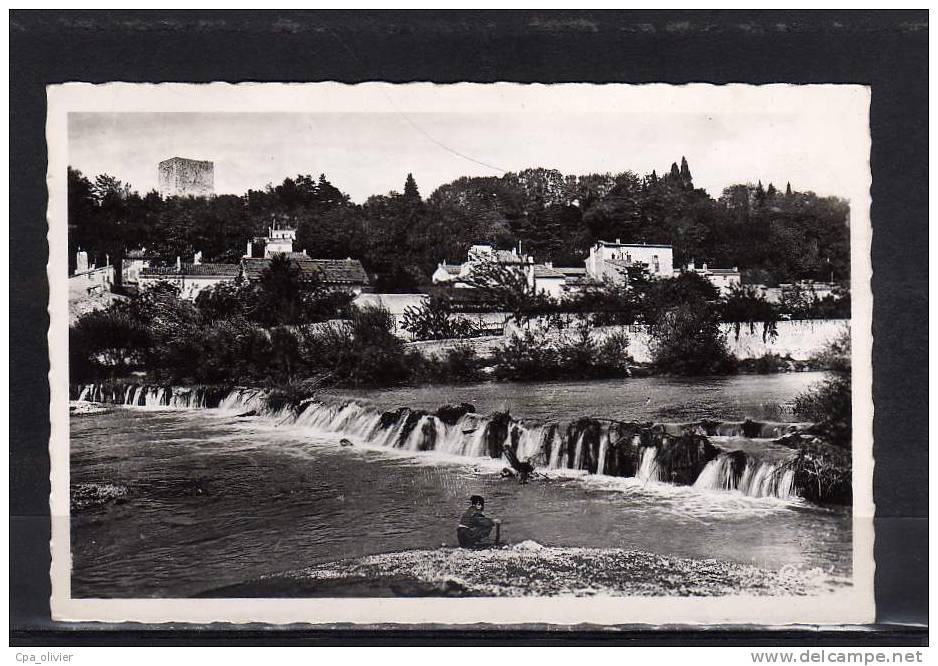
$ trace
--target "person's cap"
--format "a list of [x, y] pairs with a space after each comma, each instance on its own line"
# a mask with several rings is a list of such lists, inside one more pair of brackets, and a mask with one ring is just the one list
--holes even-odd
[[470, 497], [470, 504], [474, 504], [479, 503], [484, 504], [485, 501], [483, 497], [478, 495], [474, 495]]

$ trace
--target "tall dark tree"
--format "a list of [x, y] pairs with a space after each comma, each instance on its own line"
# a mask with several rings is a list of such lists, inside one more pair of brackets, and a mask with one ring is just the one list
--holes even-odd
[[676, 162], [673, 162], [670, 169], [669, 177], [672, 182], [677, 183], [681, 183], [681, 173], [679, 168]]
[[410, 202], [419, 201], [421, 199], [417, 185], [412, 174], [408, 172], [404, 187], [404, 191], [403, 195], [406, 200]]
[[792, 195], [792, 191], [791, 186], [789, 181], [786, 185], [786, 189], [785, 196], [787, 197], [791, 197]]
[[680, 175], [681, 181], [684, 186], [689, 189], [693, 189], [693, 185], [691, 173], [687, 162], [686, 157], [682, 156], [680, 171]]
[[319, 204], [326, 210], [330, 210], [340, 205], [348, 203], [349, 197], [343, 193], [330, 182], [326, 178], [325, 174], [320, 174], [316, 188], [316, 197]]

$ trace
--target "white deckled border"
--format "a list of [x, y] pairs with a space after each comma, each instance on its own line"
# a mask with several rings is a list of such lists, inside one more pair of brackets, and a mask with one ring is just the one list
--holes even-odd
[[[47, 88], [49, 288], [50, 435], [52, 540], [52, 618], [57, 620], [123, 622], [244, 622], [342, 624], [476, 624], [480, 626], [532, 624], [680, 624], [837, 625], [871, 623], [875, 616], [873, 589], [872, 404], [872, 316], [871, 267], [869, 87], [853, 85], [691, 85], [493, 84], [370, 83], [353, 85], [326, 82], [297, 84], [60, 84]], [[523, 112], [528, 107], [544, 112], [639, 113], [643, 112], [696, 113], [710, 109], [724, 113], [802, 113], [813, 105], [842, 109], [843, 122], [857, 138], [843, 149], [842, 194], [851, 201], [851, 230], [853, 381], [853, 586], [819, 597], [742, 597], [694, 598], [658, 597], [399, 599], [72, 599], [70, 582], [68, 360], [67, 219], [68, 112], [260, 112], [275, 113], [360, 112]]]

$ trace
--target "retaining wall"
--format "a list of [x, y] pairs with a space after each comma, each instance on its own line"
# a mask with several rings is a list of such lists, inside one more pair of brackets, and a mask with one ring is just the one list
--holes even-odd
[[[836, 320], [802, 320], [780, 321], [777, 325], [778, 336], [762, 341], [762, 326], [757, 324], [751, 333], [747, 325], [741, 325], [738, 340], [732, 324], [722, 324], [730, 352], [740, 359], [758, 358], [768, 353], [791, 357], [796, 360], [805, 361], [821, 350], [849, 326], [849, 320], [840, 319]], [[467, 340], [439, 340], [408, 343], [408, 346], [428, 356], [441, 354], [458, 346], [472, 346], [480, 356], [487, 356], [507, 341], [507, 335], [476, 338]], [[629, 352], [636, 362], [650, 362], [650, 337], [645, 325], [599, 327], [593, 330], [598, 341], [612, 334], [625, 332], [630, 339]], [[550, 335], [555, 338], [568, 333], [554, 331]], [[506, 330], [510, 335], [510, 326]]]

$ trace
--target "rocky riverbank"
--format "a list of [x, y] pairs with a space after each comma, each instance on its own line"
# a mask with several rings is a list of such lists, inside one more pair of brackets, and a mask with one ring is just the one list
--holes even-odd
[[637, 550], [545, 547], [531, 540], [511, 546], [478, 551], [455, 548], [398, 552], [326, 563], [204, 593], [201, 597], [332, 597], [355, 596], [395, 597], [548, 596], [712, 596], [735, 595], [770, 596], [801, 596], [819, 593], [837, 584], [819, 571], [805, 573], [787, 569], [772, 571], [748, 565], [710, 559], [704, 560], [663, 556]]

